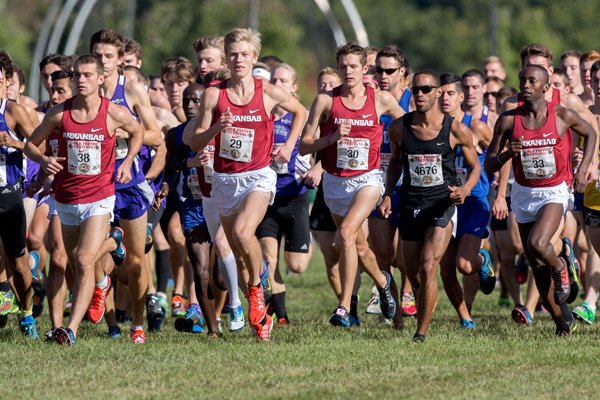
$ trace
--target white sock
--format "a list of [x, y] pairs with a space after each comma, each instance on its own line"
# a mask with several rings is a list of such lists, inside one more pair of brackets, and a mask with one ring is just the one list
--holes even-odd
[[108, 283], [108, 279], [106, 274], [104, 274], [103, 278], [100, 282], [96, 283], [95, 287], [103, 289], [107, 287]]
[[223, 258], [218, 258], [218, 263], [219, 269], [225, 281], [225, 283], [229, 293], [229, 303], [230, 307], [236, 307], [241, 305], [238, 289], [238, 279], [237, 266], [235, 258], [233, 253], [230, 253], [229, 255]]

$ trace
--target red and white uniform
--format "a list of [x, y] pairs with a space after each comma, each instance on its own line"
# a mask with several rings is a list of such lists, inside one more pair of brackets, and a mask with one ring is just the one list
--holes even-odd
[[262, 80], [254, 78], [255, 88], [253, 98], [246, 105], [238, 105], [231, 102], [227, 94], [227, 81], [220, 83], [219, 88], [220, 92], [215, 114], [212, 123], [216, 123], [224, 112], [229, 108], [234, 118], [233, 126], [222, 131], [215, 137], [215, 148], [214, 171], [221, 173], [237, 173], [258, 170], [270, 165], [273, 145], [273, 115], [266, 113], [264, 106]]
[[321, 150], [321, 159], [323, 168], [332, 175], [344, 177], [356, 176], [379, 168], [380, 162], [380, 149], [382, 141], [382, 126], [377, 115], [375, 103], [375, 93], [373, 88], [366, 86], [367, 98], [363, 108], [356, 110], [350, 109], [343, 105], [340, 87], [333, 89], [333, 98], [331, 111], [328, 119], [320, 125], [320, 130], [323, 136], [328, 136], [334, 134], [343, 122], [350, 122], [352, 126], [349, 135], [342, 138], [337, 142]]
[[564, 137], [560, 138], [556, 125], [555, 113], [556, 103], [547, 101], [548, 115], [545, 125], [539, 129], [531, 130], [524, 127], [522, 123], [522, 116], [518, 114], [515, 117], [514, 126], [511, 139], [522, 137], [523, 147], [519, 156], [515, 159], [513, 164], [515, 179], [518, 184], [529, 187], [547, 187], [556, 186], [564, 182], [568, 184], [572, 181], [571, 152], [572, 140], [571, 131], [567, 130]]
[[63, 164], [63, 170], [56, 174], [53, 184], [54, 194], [57, 201], [64, 204], [79, 204], [96, 202], [114, 195], [114, 181], [115, 149], [116, 135], [108, 132], [107, 123], [108, 109], [110, 101], [103, 96], [97, 116], [92, 121], [85, 123], [79, 123], [72, 118], [72, 98], [65, 102], [60, 132], [57, 138], [58, 142], [58, 157], [65, 157], [66, 161]]

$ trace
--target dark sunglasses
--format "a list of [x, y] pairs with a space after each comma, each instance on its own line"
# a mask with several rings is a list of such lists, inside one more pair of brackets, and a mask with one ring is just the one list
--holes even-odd
[[485, 92], [484, 95], [485, 96], [487, 97], [488, 96], [498, 97], [499, 93], [500, 92], [496, 91], [494, 92]]
[[385, 72], [387, 75], [391, 75], [400, 69], [400, 67], [396, 68], [385, 68], [377, 67], [376, 66], [375, 71], [377, 74], [381, 74]]
[[413, 94], [417, 94], [420, 92], [422, 92], [424, 94], [428, 94], [434, 90], [435, 89], [439, 88], [439, 86], [436, 86], [426, 85], [424, 86], [413, 86], [412, 85], [411, 90]]

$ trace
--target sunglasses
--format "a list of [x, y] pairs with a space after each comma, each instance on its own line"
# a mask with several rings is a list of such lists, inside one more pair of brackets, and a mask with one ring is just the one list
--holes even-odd
[[396, 68], [387, 68], [375, 67], [375, 70], [377, 74], [383, 74], [384, 72], [388, 75], [391, 75], [400, 69], [400, 67]]
[[485, 92], [484, 95], [485, 96], [487, 97], [488, 96], [498, 97], [499, 93], [500, 92], [496, 91], [494, 92]]
[[439, 86], [436, 86], [426, 85], [424, 86], [413, 86], [412, 85], [411, 90], [413, 94], [417, 94], [420, 92], [422, 92], [424, 94], [428, 94], [434, 90], [435, 89], [439, 88]]

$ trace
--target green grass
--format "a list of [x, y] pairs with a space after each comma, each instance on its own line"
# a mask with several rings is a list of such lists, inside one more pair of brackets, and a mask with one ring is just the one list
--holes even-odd
[[[205, 335], [180, 334], [173, 329], [173, 318], [167, 320], [162, 333], [149, 335], [146, 346], [133, 345], [128, 338], [110, 340], [104, 336], [107, 326], [85, 324], [81, 327], [76, 348], [72, 349], [26, 340], [18, 331], [16, 318], [11, 317], [7, 327], [0, 331], [0, 352], [2, 359], [0, 382], [0, 399], [31, 398], [212, 398], [216, 399], [285, 398], [319, 399], [324, 398], [415, 398], [419, 399], [450, 398], [589, 398], [597, 396], [600, 353], [598, 325], [590, 326], [579, 325], [575, 336], [568, 338], [554, 338], [554, 326], [548, 317], [538, 317], [532, 327], [517, 326], [510, 319], [510, 311], [497, 307], [498, 291], [489, 296], [478, 295], [474, 310], [477, 329], [473, 332], [460, 330], [456, 316], [444, 294], [440, 293], [439, 303], [426, 344], [413, 344], [411, 340], [416, 321], [407, 318], [405, 331], [394, 331], [363, 313], [370, 291], [370, 279], [364, 278], [360, 304], [362, 327], [350, 330], [330, 327], [327, 320], [337, 303], [326, 279], [321, 257], [315, 254], [313, 263], [305, 274], [288, 279], [288, 311], [293, 325], [274, 329], [271, 343], [257, 343], [247, 328], [241, 333], [225, 332], [221, 341], [209, 341]], [[49, 321], [45, 313], [37, 324], [41, 335], [49, 328]]]

